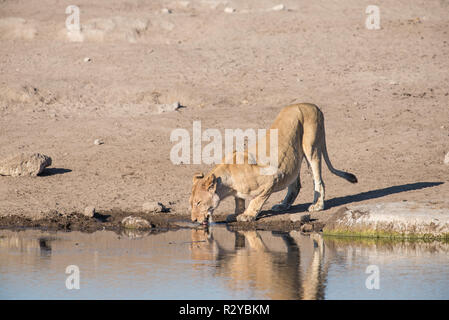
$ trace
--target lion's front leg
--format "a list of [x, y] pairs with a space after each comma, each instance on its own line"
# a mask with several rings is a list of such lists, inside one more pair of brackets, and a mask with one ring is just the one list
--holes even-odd
[[251, 200], [248, 207], [243, 214], [237, 216], [237, 221], [241, 221], [245, 222], [250, 221], [255, 221], [257, 217], [257, 216], [261, 210], [263, 205], [267, 200], [271, 194], [271, 188], [270, 191], [266, 191], [264, 192], [260, 195]]

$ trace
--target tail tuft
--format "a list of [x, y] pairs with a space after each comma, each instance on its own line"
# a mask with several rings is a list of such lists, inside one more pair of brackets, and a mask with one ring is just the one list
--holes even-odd
[[357, 183], [358, 181], [355, 175], [354, 175], [350, 173], [346, 173], [345, 171], [344, 177], [346, 180], [352, 183]]

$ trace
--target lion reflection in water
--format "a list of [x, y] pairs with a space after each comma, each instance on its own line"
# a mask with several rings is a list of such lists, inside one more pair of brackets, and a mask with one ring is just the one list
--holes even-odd
[[[233, 249], [225, 249], [214, 237], [213, 232], [206, 229], [193, 229], [191, 236], [192, 241], [191, 248], [191, 258], [195, 261], [216, 261], [216, 276], [223, 276], [227, 279], [226, 284], [231, 290], [235, 291], [248, 286], [254, 292], [263, 292], [264, 298], [273, 299], [324, 299], [324, 287], [328, 266], [324, 261], [324, 242], [320, 234], [303, 235], [298, 232], [271, 233], [270, 237], [280, 237], [287, 248], [286, 252], [274, 251], [269, 249], [258, 231], [240, 231], [234, 232], [235, 239]], [[196, 266], [201, 269], [201, 263]]]

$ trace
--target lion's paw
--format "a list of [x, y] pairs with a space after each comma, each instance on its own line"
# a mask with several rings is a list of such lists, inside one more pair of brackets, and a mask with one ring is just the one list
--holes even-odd
[[240, 214], [242, 215], [237, 216], [237, 221], [242, 222], [248, 222], [255, 221], [255, 217], [250, 215], [244, 214]]
[[308, 210], [309, 212], [313, 212], [320, 211], [324, 209], [324, 204], [320, 203], [315, 203], [317, 204], [312, 204], [314, 205], [309, 206]]

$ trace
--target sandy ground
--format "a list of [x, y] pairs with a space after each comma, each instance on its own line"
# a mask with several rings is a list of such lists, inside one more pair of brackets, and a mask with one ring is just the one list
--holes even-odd
[[[146, 1], [132, 0], [22, 1], [0, 0], [0, 158], [23, 152], [39, 152], [53, 157], [52, 167], [39, 177], [0, 177], [0, 215], [21, 214], [31, 217], [54, 210], [61, 213], [82, 212], [90, 204], [100, 211], [139, 211], [145, 201], [160, 201], [178, 215], [189, 214], [188, 201], [193, 173], [211, 169], [210, 165], [174, 165], [170, 160], [170, 133], [176, 128], [184, 128], [192, 132], [192, 121], [201, 120], [202, 128], [232, 129], [267, 128], [283, 106], [295, 102], [311, 102], [317, 104], [325, 114], [328, 151], [335, 167], [356, 174], [360, 183], [352, 185], [323, 169], [328, 209], [312, 216], [319, 219], [330, 215], [344, 205], [407, 200], [426, 203], [449, 209], [449, 167], [442, 162], [449, 149], [449, 1], [384, 1], [380, 6], [381, 30], [365, 29], [366, 8], [372, 2], [355, 0], [318, 2], [285, 0], [287, 10], [277, 11], [268, 10], [280, 2], [263, 0], [221, 1]], [[82, 42], [70, 42], [65, 31], [66, 6], [78, 4], [84, 37]], [[311, 174], [303, 163], [301, 192], [289, 213], [302, 213], [313, 198]], [[186, 107], [175, 112], [159, 114], [154, 112], [156, 104], [177, 102]], [[231, 198], [221, 204], [217, 214], [232, 213], [234, 202]], [[268, 209], [284, 197], [283, 191], [272, 196], [264, 208]], [[224, 13], [224, 7], [235, 7], [235, 13]], [[103, 139], [104, 145], [94, 145], [94, 139]], [[162, 8], [171, 8], [172, 14], [161, 13]]]

